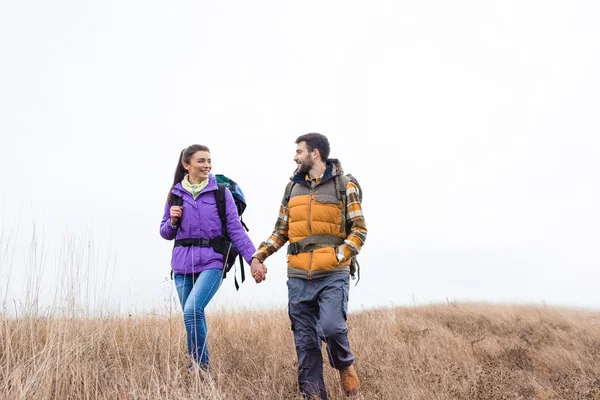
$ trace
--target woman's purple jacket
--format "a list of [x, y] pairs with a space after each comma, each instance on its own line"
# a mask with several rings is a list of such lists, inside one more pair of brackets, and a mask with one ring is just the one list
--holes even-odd
[[[222, 235], [222, 229], [221, 220], [218, 213], [215, 195], [217, 184], [215, 177], [210, 173], [208, 184], [194, 200], [191, 194], [182, 187], [181, 183], [177, 183], [171, 192], [183, 199], [183, 211], [181, 222], [177, 228], [172, 228], [170, 221], [170, 204], [166, 204], [160, 228], [160, 235], [167, 240], [191, 238], [212, 238]], [[187, 246], [178, 246], [173, 249], [172, 254], [171, 265], [174, 272], [180, 274], [197, 273], [207, 269], [223, 269], [224, 256], [209, 247]], [[232, 194], [229, 190], [225, 190], [227, 228], [229, 236], [247, 263], [251, 264], [252, 256], [256, 250], [240, 222]]]

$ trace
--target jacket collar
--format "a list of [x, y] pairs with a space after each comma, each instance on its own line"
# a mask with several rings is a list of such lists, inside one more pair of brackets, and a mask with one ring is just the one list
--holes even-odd
[[[338, 175], [344, 174], [342, 169], [340, 161], [336, 159], [328, 159], [326, 163], [326, 169], [321, 180], [321, 183], [325, 182], [329, 180]], [[300, 173], [297, 168], [293, 176], [289, 179], [293, 181], [293, 182], [302, 184], [307, 185], [305, 178], [306, 173]]]
[[[184, 189], [181, 183], [182, 182], [178, 182], [171, 191], [174, 194], [180, 197], [189, 196], [191, 199], [192, 197], [191, 193]], [[209, 174], [209, 181], [207, 185], [200, 193], [200, 194], [208, 192], [217, 190], [217, 183], [216, 179], [213, 174]]]

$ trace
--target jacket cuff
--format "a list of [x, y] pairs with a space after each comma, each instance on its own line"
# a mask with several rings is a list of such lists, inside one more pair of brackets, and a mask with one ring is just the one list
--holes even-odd
[[336, 255], [338, 263], [340, 263], [340, 264], [345, 261], [345, 255], [342, 247], [341, 246], [337, 248], [337, 252]]

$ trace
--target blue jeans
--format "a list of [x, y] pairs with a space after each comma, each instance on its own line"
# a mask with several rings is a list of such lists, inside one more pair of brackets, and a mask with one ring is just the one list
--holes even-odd
[[182, 306], [184, 317], [184, 323], [186, 328], [188, 353], [193, 359], [202, 366], [207, 368], [209, 364], [209, 358], [207, 338], [207, 327], [204, 309], [208, 304], [220, 286], [222, 278], [222, 269], [208, 269], [199, 273], [193, 274], [174, 274], [174, 279], [179, 299]]

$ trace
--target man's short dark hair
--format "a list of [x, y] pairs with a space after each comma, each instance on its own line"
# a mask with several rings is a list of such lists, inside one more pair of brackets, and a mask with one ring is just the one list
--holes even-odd
[[327, 161], [330, 153], [330, 145], [327, 137], [319, 133], [309, 133], [299, 136], [294, 143], [298, 144], [303, 141], [307, 143], [306, 144], [308, 151], [311, 152], [315, 149], [319, 150], [319, 153], [322, 161]]

